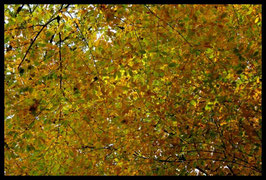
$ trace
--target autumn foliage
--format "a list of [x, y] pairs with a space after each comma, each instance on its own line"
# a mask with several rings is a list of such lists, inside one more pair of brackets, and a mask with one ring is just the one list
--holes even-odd
[[199, 5], [195, 4], [157, 5], [121, 5], [23, 4], [5, 5], [4, 30], [5, 79], [4, 163], [6, 175], [224, 175], [261, 175], [262, 158], [261, 101], [262, 76], [261, 45], [261, 5]]

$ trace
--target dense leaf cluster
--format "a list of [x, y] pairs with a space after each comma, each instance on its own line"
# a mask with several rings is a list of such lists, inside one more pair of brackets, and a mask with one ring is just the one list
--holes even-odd
[[4, 32], [5, 68], [5, 175], [261, 175], [261, 122], [261, 75], [261, 5], [187, 5], [183, 4], [171, 5], [121, 5], [16, 4], [5, 6]]

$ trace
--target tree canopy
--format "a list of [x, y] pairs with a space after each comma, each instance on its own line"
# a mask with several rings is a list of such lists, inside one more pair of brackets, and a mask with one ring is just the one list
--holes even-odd
[[5, 4], [4, 21], [4, 87], [5, 91], [4, 108], [4, 165], [5, 175], [192, 175], [261, 175], [262, 132], [261, 99], [262, 77], [261, 42], [262, 34], [261, 5], [238, 4], [220, 5], [177, 4], [173, 5], [143, 4], [91, 4]]

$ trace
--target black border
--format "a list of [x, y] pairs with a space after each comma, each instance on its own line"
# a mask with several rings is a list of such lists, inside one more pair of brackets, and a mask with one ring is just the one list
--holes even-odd
[[[99, 0], [101, 1], [73, 1], [73, 4], [101, 4], [99, 3], [108, 4], [145, 4], [143, 3], [152, 4], [258, 4], [262, 5], [262, 60], [262, 73], [265, 68], [263, 68], [264, 63], [263, 62], [263, 57], [265, 57], [264, 52], [265, 48], [263, 48], [263, 31], [265, 28], [263, 27], [264, 23], [264, 21], [263, 23], [265, 11], [265, 7], [262, 0], [259, 1], [255, 0], [251, 1], [243, 0], [237, 3], [237, 1], [234, 2], [218, 0], [212, 2], [214, 3], [211, 3], [207, 1], [200, 1], [202, 0], [196, 1], [187, 0], [185, 1], [170, 1], [166, 2], [152, 1], [154, 2], [142, 0], [144, 1], [135, 1], [131, 2], [125, 1], [126, 2], [116, 1], [118, 2], [112, 1], [103, 1]], [[9, 0], [11, 1], [6, 1], [2, 2], [1, 8], [2, 18], [1, 17], [2, 25], [2, 29], [1, 27], [2, 33], [1, 39], [2, 55], [3, 59], [1, 62], [1, 81], [3, 85], [0, 89], [1, 89], [1, 92], [3, 99], [1, 102], [1, 109], [0, 107], [2, 117], [4, 117], [4, 50], [4, 15], [4, 4], [20, 4], [23, 2], [14, 0]], [[4, 122], [4, 118], [2, 119], [0, 128], [1, 128], [1, 162], [1, 175], [4, 176]], [[263, 140], [265, 140], [265, 122], [262, 121], [262, 176], [265, 176], [265, 146]], [[266, 82], [263, 82], [263, 72], [262, 74], [262, 112], [264, 111], [265, 111], [265, 104], [263, 101], [263, 89], [265, 89], [263, 86]], [[62, 1], [55, 1], [48, 3], [49, 2], [45, 2], [40, 4], [58, 4], [65, 3]], [[30, 4], [36, 4], [36, 1], [26, 1]], [[265, 117], [262, 113], [262, 120]]]

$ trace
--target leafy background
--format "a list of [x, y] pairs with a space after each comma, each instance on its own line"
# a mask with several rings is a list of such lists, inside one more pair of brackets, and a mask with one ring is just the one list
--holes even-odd
[[22, 4], [6, 4], [4, 13], [5, 93], [5, 119], [4, 123], [5, 147], [5, 175], [261, 175], [261, 80], [262, 76], [261, 65], [261, 5], [240, 4], [236, 5], [187, 5], [183, 4], [169, 5], [118, 5]]

